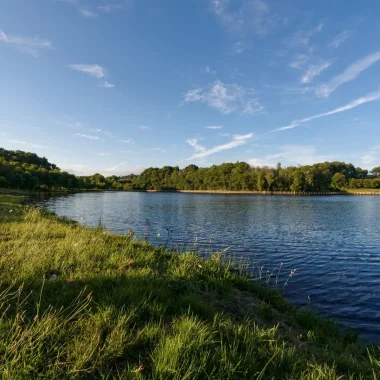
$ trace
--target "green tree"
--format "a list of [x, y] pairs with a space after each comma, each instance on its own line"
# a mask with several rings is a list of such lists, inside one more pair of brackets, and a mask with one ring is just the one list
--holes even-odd
[[302, 171], [303, 170], [298, 169], [294, 174], [293, 178], [293, 182], [291, 186], [291, 190], [295, 192], [300, 192], [305, 191], [306, 182], [305, 175]]
[[335, 173], [333, 177], [332, 178], [331, 185], [334, 189], [338, 189], [340, 190], [346, 188], [347, 188], [348, 184], [346, 177], [341, 173]]
[[373, 168], [371, 172], [373, 173], [371, 174], [377, 177], [380, 177], [380, 166]]

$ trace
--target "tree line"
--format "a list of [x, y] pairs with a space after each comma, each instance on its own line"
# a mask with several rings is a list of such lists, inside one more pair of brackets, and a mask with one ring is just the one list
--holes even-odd
[[328, 162], [311, 165], [282, 167], [280, 163], [274, 168], [268, 167], [252, 167], [244, 162], [226, 163], [205, 168], [201, 168], [195, 165], [190, 165], [180, 170], [178, 166], [165, 166], [161, 168], [148, 168], [139, 175], [113, 176], [106, 177], [98, 173], [91, 176], [76, 176], [65, 171], [61, 171], [56, 165], [51, 163], [44, 157], [42, 158], [33, 153], [7, 150], [0, 148], [0, 187], [33, 190], [40, 189], [45, 190], [106, 189], [129, 190], [219, 190], [252, 191], [283, 191], [306, 192], [323, 192], [340, 190], [348, 188], [380, 188], [380, 167], [373, 168], [371, 172], [343, 162]]
[[18, 150], [14, 151], [0, 148], [0, 187], [30, 190], [62, 190], [85, 189], [89, 190], [94, 189], [109, 189], [130, 190], [132, 181], [137, 176], [133, 175], [123, 177], [113, 176], [106, 177], [100, 174], [95, 174], [91, 176], [76, 176], [65, 171], [61, 171], [56, 165], [51, 163], [44, 157], [42, 158], [35, 154]]
[[331, 162], [319, 163], [314, 165], [282, 167], [279, 162], [276, 168], [266, 167], [252, 167], [244, 162], [215, 165], [208, 168], [200, 168], [195, 165], [190, 165], [181, 170], [177, 167], [166, 166], [162, 168], [148, 168], [133, 181], [133, 188], [144, 190], [219, 190], [252, 191], [283, 191], [306, 192], [324, 192], [340, 190], [348, 188], [380, 188], [380, 167], [373, 169], [371, 173], [358, 167], [341, 162]]

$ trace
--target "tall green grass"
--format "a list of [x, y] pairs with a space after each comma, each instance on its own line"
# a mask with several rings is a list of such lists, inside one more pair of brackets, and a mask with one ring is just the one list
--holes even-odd
[[230, 269], [219, 253], [206, 260], [192, 253], [175, 254], [133, 239], [131, 234], [123, 236], [112, 235], [102, 228], [90, 229], [39, 210], [17, 207], [14, 202], [0, 203], [0, 372], [3, 379], [182, 379], [378, 379], [380, 371], [380, 347], [366, 346], [357, 341], [357, 336], [349, 331], [343, 334], [331, 321], [323, 319], [308, 309], [301, 310], [288, 303], [279, 292], [268, 287], [264, 281], [254, 281]]

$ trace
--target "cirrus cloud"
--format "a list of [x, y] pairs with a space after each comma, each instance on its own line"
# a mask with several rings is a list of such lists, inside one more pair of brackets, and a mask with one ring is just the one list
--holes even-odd
[[53, 46], [53, 42], [47, 39], [42, 39], [38, 37], [33, 37], [33, 38], [21, 36], [8, 35], [4, 32], [0, 30], [0, 43], [6, 44], [15, 48], [21, 52], [32, 55], [35, 57], [38, 57], [41, 50], [47, 49], [51, 49]]
[[357, 78], [361, 73], [369, 68], [380, 60], [380, 51], [378, 51], [372, 54], [371, 54], [352, 64], [342, 73], [332, 79], [329, 83], [319, 86], [316, 90], [316, 95], [319, 97], [327, 97], [336, 90], [340, 86]]
[[292, 129], [300, 125], [318, 118], [324, 117], [332, 115], [346, 111], [357, 107], [363, 104], [376, 101], [380, 99], [380, 89], [357, 99], [345, 105], [326, 112], [315, 115], [301, 119], [293, 120], [289, 125], [270, 131], [275, 132], [285, 130]]
[[228, 150], [244, 145], [254, 137], [254, 133], [250, 133], [245, 135], [234, 135], [232, 140], [230, 142], [207, 149], [204, 147], [197, 144], [197, 139], [193, 139], [187, 140], [187, 143], [195, 149], [196, 153], [189, 157], [183, 160], [184, 161], [194, 160], [203, 158], [222, 151]]
[[257, 99], [251, 98], [249, 93], [242, 87], [234, 83], [230, 84], [226, 84], [219, 80], [218, 80], [202, 88], [190, 89], [184, 96], [185, 103], [190, 103], [199, 102], [204, 103], [210, 107], [215, 109], [224, 114], [229, 114], [238, 111], [248, 114], [254, 114], [260, 112], [263, 108]]
[[91, 140], [99, 140], [100, 138], [98, 136], [88, 135], [87, 134], [75, 133], [74, 136], [76, 136], [84, 138]]
[[74, 70], [85, 73], [89, 75], [98, 79], [101, 79], [106, 77], [106, 72], [105, 68], [97, 64], [72, 64], [68, 65], [68, 67]]
[[79, 8], [79, 12], [83, 17], [88, 18], [97, 18], [99, 15], [98, 14], [87, 9], [85, 9], [81, 8], [80, 10]]

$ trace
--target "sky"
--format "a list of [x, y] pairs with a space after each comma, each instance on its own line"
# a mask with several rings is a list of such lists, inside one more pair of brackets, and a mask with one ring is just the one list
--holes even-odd
[[380, 164], [380, 2], [376, 0], [353, 1], [341, 0], [304, 1], [299, 0], [0, 0], [0, 147], [34, 152], [72, 173], [115, 175], [138, 173], [149, 166], [160, 167], [167, 165], [185, 167], [190, 164], [205, 166], [227, 162], [245, 161], [254, 166], [301, 165], [340, 160], [368, 169]]

